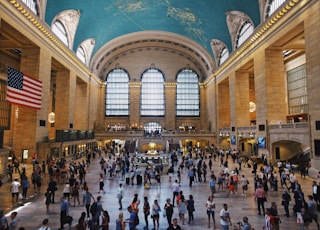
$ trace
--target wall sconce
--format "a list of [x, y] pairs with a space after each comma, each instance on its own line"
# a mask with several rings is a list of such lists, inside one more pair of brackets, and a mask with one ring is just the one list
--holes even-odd
[[254, 139], [255, 135], [254, 133], [250, 132], [249, 135], [251, 139]]
[[226, 136], [229, 137], [230, 135], [229, 131], [228, 133], [227, 131]]
[[238, 132], [238, 136], [240, 139], [243, 135], [242, 132]]
[[48, 122], [51, 124], [55, 123], [55, 114], [56, 113], [52, 112], [48, 114]]
[[223, 135], [220, 131], [219, 136], [220, 137], [224, 136]]

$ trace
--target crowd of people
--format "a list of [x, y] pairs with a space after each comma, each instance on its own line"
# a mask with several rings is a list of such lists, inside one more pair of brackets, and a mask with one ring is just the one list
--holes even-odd
[[[247, 216], [243, 216], [242, 222], [232, 223], [228, 203], [224, 203], [219, 211], [215, 199], [216, 193], [223, 194], [227, 197], [231, 196], [236, 197], [240, 196], [246, 198], [249, 184], [253, 182], [254, 195], [257, 205], [257, 213], [264, 216], [265, 220], [264, 229], [269, 230], [278, 230], [281, 222], [276, 202], [271, 202], [271, 207], [264, 207], [270, 191], [278, 192], [279, 186], [283, 189], [282, 196], [282, 204], [286, 216], [301, 214], [302, 220], [298, 223], [301, 229], [307, 229], [313, 220], [319, 230], [318, 215], [317, 209], [320, 202], [320, 172], [317, 181], [313, 181], [312, 188], [313, 194], [308, 195], [306, 200], [294, 171], [289, 170], [285, 167], [280, 167], [277, 172], [271, 163], [264, 161], [259, 166], [256, 161], [240, 155], [237, 151], [215, 151], [212, 157], [207, 158], [204, 152], [191, 153], [180, 156], [173, 154], [167, 172], [163, 172], [163, 164], [141, 166], [136, 165], [135, 156], [124, 152], [118, 156], [91, 151], [86, 154], [86, 158], [76, 161], [68, 161], [63, 158], [58, 160], [39, 164], [35, 161], [33, 165], [33, 170], [31, 177], [34, 193], [41, 193], [41, 186], [46, 186], [45, 197], [46, 212], [50, 215], [50, 205], [56, 202], [56, 195], [58, 188], [62, 189], [62, 195], [60, 199], [60, 229], [64, 229], [65, 225], [72, 224], [73, 218], [69, 214], [71, 207], [85, 207], [74, 228], [75, 230], [92, 229], [109, 230], [110, 217], [109, 212], [103, 207], [102, 197], [105, 193], [105, 179], [118, 179], [123, 182], [119, 183], [116, 196], [119, 206], [119, 214], [116, 220], [116, 230], [123, 230], [127, 228], [134, 230], [136, 226], [143, 223], [139, 219], [140, 202], [139, 195], [135, 193], [130, 204], [124, 211], [123, 199], [125, 195], [124, 183], [128, 186], [143, 184], [147, 190], [152, 183], [161, 186], [161, 178], [167, 176], [172, 188], [172, 198], [168, 197], [163, 205], [156, 199], [150, 204], [147, 196], [143, 197], [143, 205], [142, 212], [144, 219], [145, 229], [149, 229], [149, 220], [152, 219], [152, 229], [156, 230], [160, 228], [160, 221], [161, 216], [167, 220], [167, 230], [181, 230], [185, 224], [192, 224], [194, 220], [195, 205], [194, 194], [185, 195], [181, 187], [181, 174], [187, 175], [189, 188], [198, 183], [208, 184], [208, 200], [203, 202], [206, 209], [208, 228], [216, 229], [219, 225], [223, 230], [228, 230], [230, 226], [243, 230], [254, 229], [251, 225]], [[12, 205], [16, 205], [20, 199], [26, 199], [28, 192], [29, 182], [25, 169], [18, 166], [17, 171], [20, 175], [20, 183], [18, 177], [13, 178], [11, 183]], [[7, 225], [9, 230], [18, 230], [16, 218], [18, 212], [12, 212], [8, 221], [2, 210], [0, 212], [0, 226]], [[86, 180], [86, 175], [89, 171], [92, 160], [98, 160], [100, 168], [96, 181], [89, 185]], [[252, 169], [253, 180], [249, 181], [242, 171], [244, 167]], [[49, 219], [44, 219], [42, 225], [39, 229], [45, 229], [50, 230]], [[46, 173], [50, 179], [47, 185], [43, 185], [43, 177]], [[293, 211], [288, 210], [292, 198], [295, 202]], [[214, 167], [215, 160], [220, 162], [218, 170]], [[98, 196], [93, 195], [91, 190], [98, 190]], [[219, 215], [220, 221], [216, 221], [216, 214]], [[89, 186], [98, 186], [95, 188], [89, 190]], [[229, 166], [232, 161], [233, 169]], [[219, 171], [217, 176], [214, 171]], [[176, 211], [178, 218], [174, 215]]]

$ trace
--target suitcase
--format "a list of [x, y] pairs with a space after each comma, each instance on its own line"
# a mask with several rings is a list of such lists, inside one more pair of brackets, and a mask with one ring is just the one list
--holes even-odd
[[137, 175], [137, 185], [141, 185], [142, 183], [142, 176], [141, 175]]

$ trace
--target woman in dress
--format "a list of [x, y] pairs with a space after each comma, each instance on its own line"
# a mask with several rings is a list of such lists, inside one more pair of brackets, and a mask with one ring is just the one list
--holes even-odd
[[151, 216], [153, 220], [153, 226], [154, 226], [153, 230], [155, 230], [159, 229], [159, 220], [160, 216], [159, 211], [160, 213], [161, 209], [159, 205], [157, 200], [154, 200], [154, 202], [152, 208], [152, 216]]
[[178, 204], [179, 216], [182, 223], [184, 226], [185, 217], [186, 212], [187, 214], [187, 205], [185, 200], [184, 195], [181, 195], [181, 197]]
[[211, 196], [209, 196], [205, 206], [206, 206], [207, 210], [208, 222], [208, 228], [210, 228], [210, 217], [212, 217], [212, 221], [214, 228], [216, 228], [215, 219], [215, 202], [213, 201], [213, 197]]

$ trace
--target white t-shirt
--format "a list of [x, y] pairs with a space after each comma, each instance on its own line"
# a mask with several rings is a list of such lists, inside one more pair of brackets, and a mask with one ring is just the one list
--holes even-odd
[[20, 182], [16, 181], [14, 181], [13, 183], [12, 181], [11, 188], [11, 192], [14, 193], [18, 193], [19, 191], [19, 187], [21, 186]]
[[207, 210], [210, 211], [215, 211], [215, 202], [214, 201], [210, 202], [209, 199], [206, 203]]
[[[220, 217], [222, 217], [227, 218], [225, 219], [229, 220], [229, 211], [224, 209], [225, 208], [221, 209], [220, 213]], [[221, 218], [220, 219], [221, 226], [222, 225], [228, 225], [229, 222], [224, 220]]]
[[38, 229], [39, 230], [51, 230], [51, 228], [49, 227], [43, 226]]

